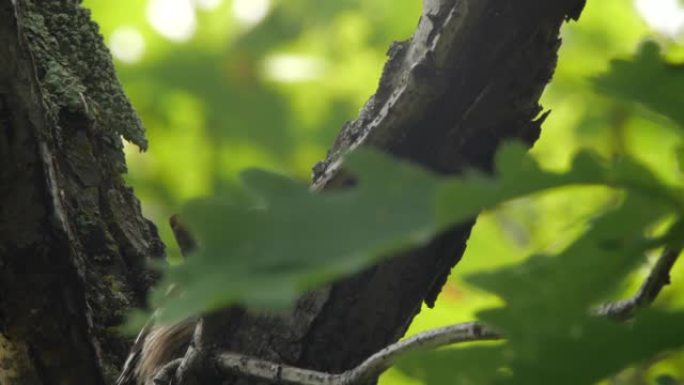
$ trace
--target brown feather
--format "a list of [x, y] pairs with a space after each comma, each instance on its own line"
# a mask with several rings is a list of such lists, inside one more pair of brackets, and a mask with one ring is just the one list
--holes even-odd
[[135, 375], [137, 379], [137, 385], [141, 385], [150, 383], [157, 371], [169, 362], [184, 355], [192, 337], [196, 321], [195, 319], [189, 319], [179, 323], [168, 325], [157, 326], [152, 328], [145, 338], [135, 370]]

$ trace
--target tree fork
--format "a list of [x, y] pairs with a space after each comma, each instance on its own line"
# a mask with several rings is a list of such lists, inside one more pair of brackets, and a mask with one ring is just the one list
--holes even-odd
[[[326, 159], [314, 167], [313, 189], [321, 191], [353, 184], [353, 179], [341, 169], [343, 154], [360, 146], [370, 146], [444, 174], [457, 174], [469, 168], [491, 171], [495, 152], [502, 140], [518, 139], [531, 145], [539, 136], [541, 124], [546, 116], [537, 102], [555, 69], [561, 24], [565, 21], [578, 18], [584, 5], [584, 0], [551, 1], [527, 0], [513, 3], [497, 1], [427, 0], [416, 32], [410, 41], [393, 43], [377, 90], [363, 108], [357, 119], [344, 125]], [[451, 269], [461, 257], [472, 225], [471, 221], [446, 231], [424, 247], [398, 255], [353, 276], [302, 297], [290, 314], [225, 313], [212, 315], [204, 320], [203, 331], [192, 354], [186, 356], [178, 371], [181, 384], [197, 384], [226, 379], [199, 358], [223, 350], [328, 373], [341, 373], [358, 365], [375, 352], [396, 341], [403, 335], [423, 302], [432, 305]], [[264, 380], [236, 378], [222, 383], [257, 384]]]

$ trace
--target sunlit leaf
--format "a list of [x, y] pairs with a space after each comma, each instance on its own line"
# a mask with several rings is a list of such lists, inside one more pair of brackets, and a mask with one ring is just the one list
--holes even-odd
[[253, 170], [242, 174], [245, 187], [256, 199], [250, 204], [235, 204], [222, 199], [197, 200], [187, 205], [182, 215], [198, 238], [201, 246], [197, 254], [189, 257], [186, 263], [170, 271], [169, 278], [183, 288], [183, 295], [174, 301], [175, 310], [168, 310], [168, 316], [209, 309], [235, 302], [248, 303], [253, 306], [283, 307], [304, 290], [345, 273], [356, 271], [380, 255], [401, 247], [425, 242], [437, 231], [433, 201], [440, 181], [436, 177], [411, 165], [395, 163], [384, 157], [366, 154], [363, 168], [358, 168], [359, 188], [328, 194], [313, 194], [306, 185], [268, 172]]
[[[483, 209], [492, 208], [505, 201], [549, 189], [578, 184], [587, 185], [603, 184], [653, 192], [671, 200], [670, 205], [679, 207], [679, 198], [645, 169], [626, 159], [611, 165], [587, 154], [579, 155], [572, 170], [562, 174], [543, 171], [518, 145], [512, 144], [501, 151], [495, 178], [473, 172], [462, 178], [440, 177], [407, 163], [398, 162], [384, 155], [363, 151], [351, 155], [346, 165], [357, 178], [356, 187], [338, 191], [318, 194], [310, 192], [307, 185], [269, 172], [254, 170], [245, 172], [242, 177], [245, 189], [251, 200], [232, 201], [222, 198], [196, 200], [185, 207], [182, 214], [201, 244], [199, 251], [183, 264], [170, 270], [168, 279], [178, 285], [183, 294], [170, 302], [165, 315], [176, 318], [234, 303], [243, 303], [251, 306], [280, 308], [287, 305], [303, 291], [360, 269], [376, 260], [400, 249], [423, 244], [448, 226], [475, 216]], [[624, 218], [616, 223], [619, 231], [634, 218]], [[651, 215], [658, 215], [657, 211], [647, 208]], [[621, 172], [625, 166], [631, 172]]]

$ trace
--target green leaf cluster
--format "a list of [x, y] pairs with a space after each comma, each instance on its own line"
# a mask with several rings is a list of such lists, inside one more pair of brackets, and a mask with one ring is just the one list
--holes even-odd
[[[319, 194], [311, 192], [306, 185], [266, 171], [251, 170], [242, 174], [246, 198], [229, 200], [225, 198], [199, 199], [187, 205], [182, 214], [199, 240], [200, 249], [184, 263], [170, 270], [167, 279], [178, 286], [184, 294], [165, 307], [166, 317], [177, 318], [235, 303], [281, 308], [286, 306], [303, 291], [362, 268], [375, 260], [401, 248], [421, 245], [449, 226], [475, 216], [482, 210], [493, 208], [506, 201], [550, 189], [573, 185], [605, 185], [628, 190], [649, 198], [636, 207], [642, 211], [629, 211], [613, 220], [613, 231], [609, 233], [610, 226], [594, 227], [602, 239], [591, 238], [568, 249], [569, 254], [595, 255], [605, 249], [614, 254], [623, 253], [616, 247], [638, 239], [635, 235], [669, 213], [655, 204], [668, 206], [673, 212], [684, 212], [684, 198], [679, 187], [666, 185], [648, 170], [628, 158], [606, 162], [588, 153], [580, 153], [569, 171], [561, 173], [543, 171], [521, 145], [511, 144], [499, 151], [495, 177], [473, 172], [463, 177], [439, 177], [412, 165], [395, 161], [381, 154], [359, 151], [349, 156], [346, 166], [357, 179], [355, 188]], [[618, 264], [628, 270], [631, 264], [612, 258], [591, 257], [597, 260], [585, 261], [581, 268], [595, 264], [601, 278], [611, 265], [601, 269], [600, 262]], [[632, 255], [639, 256], [654, 244], [644, 241], [640, 249], [633, 245]], [[586, 299], [574, 291], [557, 299], [567, 307], [567, 298]], [[595, 283], [587, 282], [584, 295], [596, 294]], [[538, 288], [532, 287], [519, 294], [523, 299], [536, 292]], [[566, 280], [577, 279], [572, 271]], [[158, 295], [158, 301], [163, 301], [166, 296]], [[550, 293], [550, 299], [561, 293]], [[577, 307], [581, 308], [587, 304], [580, 302]], [[559, 274], [557, 268], [547, 268]]]
[[601, 91], [615, 98], [639, 103], [652, 111], [670, 119], [684, 128], [684, 68], [684, 64], [675, 64], [666, 62], [661, 58], [659, 45], [652, 41], [643, 43], [635, 56], [629, 60], [616, 60], [612, 63], [610, 71], [594, 80], [596, 87]]

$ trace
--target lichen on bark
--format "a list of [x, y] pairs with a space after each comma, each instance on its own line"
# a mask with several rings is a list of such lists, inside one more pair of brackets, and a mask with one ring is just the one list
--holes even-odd
[[142, 124], [124, 93], [117, 79], [110, 54], [99, 32], [99, 27], [90, 18], [90, 11], [79, 6], [75, 6], [69, 1], [42, 1], [38, 3], [31, 1], [25, 1], [26, 13], [22, 25], [35, 58], [39, 77], [45, 92], [44, 97], [50, 115], [58, 121], [62, 109], [82, 114], [92, 121], [93, 127], [100, 128], [114, 128], [112, 135], [117, 134], [145, 150], [147, 145]]
[[0, 349], [7, 365], [22, 369], [19, 379], [0, 379], [3, 385], [58, 383], [106, 384], [115, 377], [127, 353], [129, 341], [116, 331], [130, 307], [142, 305], [153, 277], [146, 265], [146, 258], [162, 256], [164, 251], [154, 225], [142, 216], [140, 204], [122, 178], [126, 169], [121, 136], [144, 149], [147, 145], [140, 122], [118, 83], [109, 54], [95, 24], [89, 20], [89, 12], [81, 8], [78, 1], [57, 0], [0, 2], [0, 94], [0, 202], [0, 304], [0, 337], [13, 343]]

